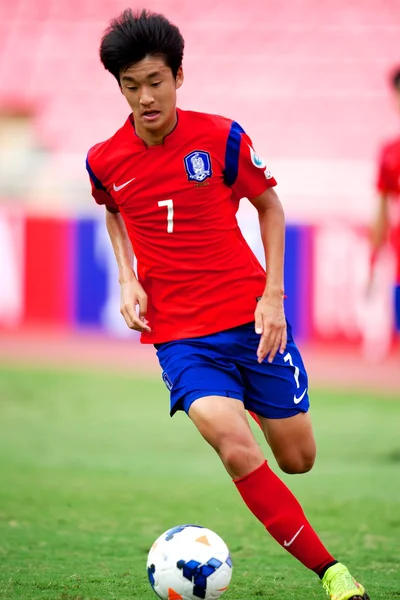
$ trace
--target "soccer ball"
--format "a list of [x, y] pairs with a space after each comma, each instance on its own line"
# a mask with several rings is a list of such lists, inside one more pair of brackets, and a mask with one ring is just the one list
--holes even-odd
[[149, 552], [147, 562], [147, 568], [150, 584], [157, 595], [163, 600], [216, 600], [227, 590], [232, 574], [232, 561], [226, 544], [216, 533], [206, 528], [194, 525], [179, 525], [165, 532], [154, 542]]

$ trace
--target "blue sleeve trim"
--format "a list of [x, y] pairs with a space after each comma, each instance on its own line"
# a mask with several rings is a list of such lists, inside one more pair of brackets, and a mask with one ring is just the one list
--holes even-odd
[[96, 177], [91, 168], [89, 164], [88, 157], [86, 159], [86, 168], [91, 179], [92, 180], [95, 187], [97, 189], [107, 192], [106, 188], [103, 185], [100, 180]]
[[236, 122], [232, 122], [230, 132], [227, 141], [225, 159], [224, 178], [226, 185], [231, 186], [235, 183], [238, 175], [241, 137], [244, 132], [243, 128]]

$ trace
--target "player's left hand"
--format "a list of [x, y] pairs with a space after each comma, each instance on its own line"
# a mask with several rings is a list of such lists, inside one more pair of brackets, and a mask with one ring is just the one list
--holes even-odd
[[261, 298], [258, 303], [255, 313], [255, 332], [261, 335], [257, 353], [257, 359], [260, 364], [268, 355], [268, 362], [272, 363], [278, 351], [282, 354], [286, 348], [287, 340], [287, 328], [283, 302], [283, 297], [281, 293], [267, 292]]

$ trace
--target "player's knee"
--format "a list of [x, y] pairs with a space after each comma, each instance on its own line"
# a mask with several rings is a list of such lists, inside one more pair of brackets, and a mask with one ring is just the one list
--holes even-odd
[[221, 446], [218, 453], [228, 473], [234, 478], [242, 477], [253, 471], [255, 469], [260, 466], [265, 459], [259, 447], [256, 443], [242, 441], [242, 443], [234, 442]]
[[202, 430], [202, 434], [213, 447], [219, 456], [229, 474], [234, 478], [245, 476], [260, 465], [264, 459], [262, 452], [251, 433], [246, 427], [234, 430], [223, 428], [213, 427], [206, 431]]
[[223, 404], [213, 399], [209, 400], [205, 398], [200, 402], [195, 402], [190, 409], [189, 415], [204, 438], [216, 451], [229, 474], [234, 478], [245, 476], [260, 465], [263, 461], [264, 457], [259, 446], [256, 441], [248, 424], [242, 405], [236, 400], [224, 400]]
[[310, 471], [315, 463], [315, 453], [306, 453], [302, 454], [298, 454], [286, 455], [287, 456], [277, 457], [277, 461], [279, 466], [282, 471], [288, 474], [302, 474]]

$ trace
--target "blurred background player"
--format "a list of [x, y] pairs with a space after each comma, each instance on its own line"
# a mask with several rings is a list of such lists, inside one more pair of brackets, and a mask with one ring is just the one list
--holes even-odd
[[[96, 203], [106, 206], [106, 223], [118, 265], [121, 288], [121, 311], [129, 328], [141, 332], [141, 342], [155, 344], [167, 389], [171, 392], [171, 414], [184, 409], [206, 441], [215, 449], [247, 506], [279, 544], [320, 577], [331, 600], [368, 599], [365, 590], [324, 547], [293, 494], [271, 470], [249, 426], [244, 408], [257, 413], [265, 436], [281, 468], [288, 473], [303, 473], [311, 469], [315, 458], [315, 445], [309, 413], [308, 384], [303, 362], [285, 320], [283, 271], [285, 225], [282, 207], [273, 187], [277, 183], [253, 149], [251, 140], [236, 122], [217, 116], [176, 109], [176, 92], [183, 82], [182, 64], [184, 41], [178, 29], [159, 14], [127, 11], [112, 21], [101, 42], [100, 55], [104, 67], [114, 76], [133, 113], [113, 137], [89, 149], [87, 167]], [[248, 197], [258, 213], [268, 273], [268, 279], [243, 237], [235, 220], [240, 198]], [[133, 250], [138, 260], [138, 280], [133, 269]]]
[[[368, 289], [372, 291], [378, 254], [388, 240], [394, 250], [395, 258], [395, 286], [394, 290], [395, 322], [397, 335], [400, 336], [400, 133], [395, 138], [386, 143], [381, 150], [379, 162], [377, 179], [378, 205], [375, 218], [372, 225], [371, 238], [372, 247], [370, 277]], [[393, 91], [396, 108], [400, 112], [400, 66], [392, 72], [390, 81]]]

